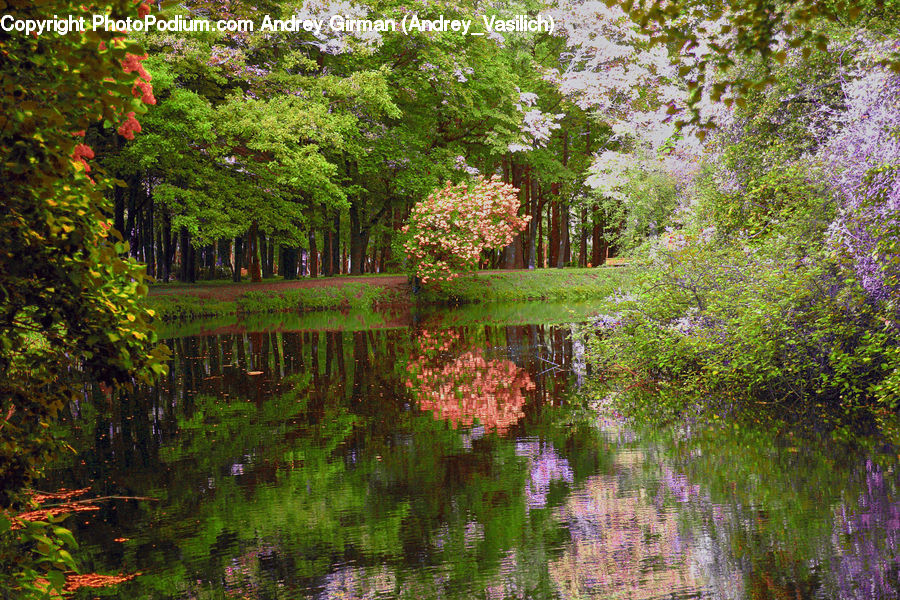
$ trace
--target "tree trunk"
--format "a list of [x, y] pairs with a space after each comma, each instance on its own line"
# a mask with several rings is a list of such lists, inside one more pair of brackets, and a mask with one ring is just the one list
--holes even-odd
[[[524, 269], [528, 260], [527, 251], [530, 241], [529, 230], [527, 226], [524, 230], [516, 234], [513, 240], [513, 244], [515, 248], [515, 253], [512, 268], [519, 269]], [[519, 196], [520, 200], [520, 210], [524, 209], [525, 215], [529, 214], [529, 192], [528, 179], [529, 167], [520, 167], [514, 182], [514, 186], [520, 190]]]
[[231, 249], [231, 239], [223, 238], [217, 241], [217, 249], [216, 266], [219, 267], [227, 266], [232, 273], [232, 278], [234, 270], [230, 257]]
[[182, 227], [179, 233], [179, 244], [180, 256], [179, 273], [178, 277], [180, 282], [189, 282], [189, 255], [188, 248], [190, 247], [188, 230], [184, 227]]
[[323, 231], [322, 267], [322, 276], [327, 277], [333, 275], [333, 255], [332, 251], [333, 239], [333, 234], [329, 229], [325, 228]]
[[332, 254], [331, 259], [331, 263], [332, 269], [331, 274], [334, 275], [340, 274], [341, 270], [340, 235], [340, 213], [336, 212], [334, 216], [333, 225], [333, 230], [331, 250]]
[[540, 217], [538, 210], [538, 204], [535, 193], [536, 189], [536, 183], [529, 166], [526, 171], [526, 180], [525, 184], [527, 191], [527, 214], [531, 216], [528, 226], [527, 259], [527, 268], [531, 270], [536, 269], [536, 250], [537, 222]]
[[166, 208], [163, 213], [162, 245], [163, 267], [162, 272], [164, 281], [169, 281], [172, 270], [172, 262], [174, 251], [172, 240], [172, 235], [171, 216], [169, 210]]
[[[517, 234], [513, 242], [516, 246], [516, 258], [514, 268], [519, 269], [524, 269], [528, 264], [528, 248], [531, 243], [530, 229], [525, 224], [525, 229]], [[520, 197], [520, 210], [524, 210], [527, 216], [529, 213], [529, 196], [531, 191], [528, 186], [528, 167], [525, 167], [525, 175], [519, 179], [519, 185], [515, 187], [521, 188]]]
[[555, 268], [559, 264], [560, 236], [559, 183], [552, 183], [550, 192], [551, 196], [548, 208], [549, 231], [548, 244], [549, 266]]
[[[557, 218], [556, 233], [558, 245], [556, 267], [561, 269], [571, 260], [569, 238], [569, 217], [567, 204], [559, 198], [559, 185], [557, 184], [555, 201], [557, 205]], [[569, 146], [568, 131], [563, 129], [563, 147], [562, 164], [565, 168], [568, 162]]]
[[194, 284], [197, 280], [197, 253], [196, 249], [190, 242], [190, 238], [188, 238], [188, 244], [187, 248], [188, 256], [188, 281]]
[[244, 251], [244, 245], [243, 236], [239, 235], [234, 238], [234, 253], [233, 282], [241, 282], [242, 274]]
[[292, 280], [297, 278], [297, 248], [290, 245], [286, 245], [282, 247], [281, 257], [282, 255], [282, 261], [281, 274], [285, 280]]
[[260, 231], [259, 236], [260, 255], [262, 274], [262, 278], [271, 278], [274, 274], [274, 252], [276, 244], [273, 236], [264, 234]]
[[[587, 249], [588, 229], [588, 211], [586, 206], [582, 205], [580, 216], [580, 231], [579, 266], [586, 267], [588, 263]], [[587, 126], [585, 140], [585, 147], [584, 149], [585, 155], [589, 160], [592, 153], [592, 134], [590, 121], [588, 121]]]
[[144, 248], [145, 262], [147, 266], [147, 274], [153, 277], [156, 275], [156, 264], [154, 242], [154, 206], [152, 197], [148, 199], [144, 220]]
[[359, 215], [358, 208], [355, 203], [350, 206], [349, 214], [350, 226], [350, 272], [354, 274], [366, 273], [365, 259], [369, 240], [369, 231], [368, 227], [363, 227]]
[[127, 211], [125, 227], [125, 231], [122, 232], [125, 240], [129, 241], [131, 252], [131, 256], [137, 257], [140, 249], [137, 237], [137, 226], [139, 223], [137, 220], [139, 207], [142, 203], [139, 202], [140, 195], [142, 190], [138, 176], [133, 176], [128, 179], [128, 192]]
[[315, 279], [318, 275], [318, 252], [316, 242], [315, 230], [310, 230], [309, 235], [309, 276]]
[[257, 233], [260, 258], [261, 278], [270, 277], [271, 275], [267, 275], [268, 239], [264, 232], [259, 232]]
[[378, 273], [385, 272], [386, 268], [385, 266], [389, 256], [389, 246], [386, 242], [382, 241], [380, 252], [380, 257], [376, 261], [375, 268]]
[[155, 237], [156, 251], [156, 275], [157, 281], [165, 281], [165, 259], [164, 238], [165, 222], [164, 224], [165, 211], [161, 215], [160, 225], [157, 233]]
[[518, 235], [516, 236], [511, 243], [502, 250], [503, 261], [502, 268], [505, 269], [514, 269], [517, 257], [517, 248], [518, 244], [516, 243]]
[[579, 242], [579, 267], [587, 267], [587, 239], [588, 235], [587, 230], [587, 209], [582, 207], [580, 215]]
[[180, 231], [179, 239], [180, 253], [181, 251], [179, 270], [179, 280], [186, 283], [192, 283], [196, 282], [196, 252], [190, 241], [190, 235], [187, 229], [182, 227]]
[[592, 249], [592, 265], [595, 267], [604, 264], [606, 256], [606, 244], [603, 235], [603, 218], [598, 206], [596, 203], [593, 207]]
[[254, 220], [251, 224], [248, 236], [249, 255], [249, 273], [251, 278], [251, 282], [259, 284], [262, 280], [262, 275], [260, 269], [258, 239], [258, 223]]
[[543, 225], [544, 221], [543, 214], [543, 207], [539, 202], [535, 213], [535, 217], [537, 220], [537, 268], [543, 268], [546, 266], [544, 253], [543, 230]]

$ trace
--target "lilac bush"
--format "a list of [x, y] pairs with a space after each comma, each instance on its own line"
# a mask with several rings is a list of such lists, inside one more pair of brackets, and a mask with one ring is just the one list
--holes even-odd
[[820, 157], [826, 165], [830, 183], [838, 194], [842, 205], [840, 214], [831, 227], [830, 238], [835, 247], [850, 260], [863, 288], [874, 300], [888, 300], [900, 293], [900, 261], [898, 257], [900, 233], [900, 75], [876, 64], [878, 60], [900, 47], [900, 41], [890, 40], [873, 44], [861, 34], [855, 39], [855, 43], [868, 43], [868, 50], [856, 66], [841, 78], [847, 109], [837, 117], [837, 131], [820, 152]]

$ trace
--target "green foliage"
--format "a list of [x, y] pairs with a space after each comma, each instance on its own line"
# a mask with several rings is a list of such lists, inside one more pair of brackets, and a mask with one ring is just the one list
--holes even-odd
[[[679, 70], [679, 75], [688, 79], [690, 118], [680, 122], [710, 127], [712, 123], [702, 120], [700, 109], [704, 95], [701, 91], [709, 84], [709, 97], [715, 102], [725, 100], [744, 105], [749, 96], [777, 81], [772, 72], [774, 66], [785, 63], [790, 49], [801, 48], [804, 61], [816, 50], [825, 52], [829, 45], [829, 27], [839, 23], [842, 27], [862, 26], [895, 31], [900, 5], [896, 0], [835, 0], [831, 2], [808, 0], [786, 3], [748, 3], [735, 0], [712, 3], [705, 0], [692, 0], [675, 4], [657, 0], [637, 2], [628, 1], [623, 7], [652, 37], [654, 43], [661, 44], [686, 57], [703, 43], [709, 45], [694, 65], [687, 61]], [[752, 75], [735, 71], [735, 67], [750, 61], [759, 61], [762, 70]], [[896, 53], [884, 62], [900, 73], [900, 55]], [[605, 0], [610, 6], [614, 0]]]
[[[656, 236], [675, 224], [675, 215], [680, 197], [676, 179], [659, 169], [646, 165], [627, 170], [623, 175], [615, 197], [596, 193], [591, 195], [601, 197], [588, 199], [591, 206], [596, 206], [601, 219], [607, 223], [621, 223], [622, 227], [618, 229], [610, 229], [605, 235], [607, 242], [624, 252], [635, 249], [648, 239]], [[591, 227], [588, 222], [584, 227]]]
[[[77, 370], [106, 383], [132, 383], [136, 377], [148, 381], [164, 370], [165, 347], [150, 349], [156, 338], [148, 323], [152, 314], [138, 305], [138, 297], [147, 293], [143, 267], [119, 257], [128, 249], [106, 220], [109, 206], [102, 193], [114, 184], [95, 170], [88, 176], [93, 150], [82, 142], [86, 131], [119, 126], [128, 116], [145, 112], [142, 100], [131, 93], [137, 76], [123, 69], [123, 61], [144, 54], [139, 46], [114, 39], [122, 34], [100, 31], [62, 35], [29, 36], [16, 32], [0, 38], [2, 94], [0, 98], [0, 186], [4, 194], [0, 226], [0, 356], [0, 508], [22, 509], [25, 489], [59, 446], [48, 427], [63, 406], [78, 397]], [[71, 558], [61, 546], [63, 532], [40, 522], [1, 533], [0, 587], [22, 597], [40, 597], [33, 578], [43, 573], [57, 591], [61, 588], [61, 574], [47, 566], [69, 565]], [[38, 4], [11, 0], [1, 7], [21, 19], [45, 19], [56, 15], [81, 15], [87, 10], [77, 2], [58, 1]], [[91, 7], [91, 11], [136, 16], [137, 6], [124, 0]], [[20, 554], [10, 554], [9, 549], [19, 547]]]
[[838, 266], [826, 257], [815, 256], [795, 243], [771, 241], [760, 247], [734, 245], [723, 248], [692, 246], [662, 255], [657, 262], [643, 268], [636, 299], [622, 306], [619, 325], [591, 340], [593, 356], [600, 358], [610, 373], [627, 373], [639, 379], [642, 387], [666, 391], [666, 397], [677, 403], [675, 409], [699, 398], [745, 401], [751, 399], [782, 403], [806, 402], [812, 398], [837, 405], [872, 402], [893, 407], [891, 376], [895, 378], [898, 337], [881, 314], [865, 302], [865, 296], [852, 280], [840, 281]]
[[57, 524], [62, 518], [52, 516], [47, 521], [16, 518], [0, 512], [0, 564], [12, 567], [0, 582], [7, 593], [14, 589], [20, 598], [51, 598], [54, 590], [61, 591], [65, 584], [65, 571], [79, 571], [70, 550], [78, 548], [71, 532]]
[[821, 239], [824, 230], [834, 216], [836, 208], [821, 180], [809, 166], [795, 163], [777, 168], [771, 168], [746, 180], [738, 191], [724, 192], [713, 189], [708, 192], [707, 201], [702, 210], [707, 214], [711, 223], [722, 236], [745, 236], [751, 240], [759, 241], [773, 235], [794, 236], [801, 235], [800, 240], [812, 238]]
[[[849, 5], [782, 5], [767, 17], [775, 32], [807, 10], [806, 31], [842, 42], [847, 50], [837, 57], [823, 46], [818, 52], [788, 51], [780, 58], [750, 44], [761, 8], [727, 3], [714, 8], [702, 2], [690, 2], [650, 18], [667, 18], [669, 41], [699, 39], [710, 32], [677, 30], [682, 25], [721, 17], [735, 35], [700, 62], [700, 68], [717, 65], [725, 69], [710, 89], [715, 101], [721, 94], [732, 111], [728, 124], [708, 145], [711, 156], [684, 199], [686, 221], [682, 230], [670, 233], [650, 248], [646, 266], [640, 270], [636, 298], [615, 309], [612, 315], [598, 321], [598, 337], [591, 342], [594, 355], [628, 390], [629, 404], [653, 412], [680, 410], [693, 402], [748, 401], [864, 407], [878, 413], [897, 404], [898, 334], [895, 303], [873, 301], [828, 235], [839, 209], [828, 187], [829, 173], [815, 161], [834, 124], [827, 117], [847, 110], [843, 78], [856, 67], [859, 30], [830, 22]], [[879, 263], [891, 261], [893, 234], [873, 227], [868, 231], [887, 249]], [[867, 4], [857, 16], [859, 26], [877, 19], [881, 9]], [[788, 47], [806, 34], [786, 29]], [[704, 82], [703, 76], [690, 85], [695, 89]], [[883, 8], [896, 13], [896, 4]]]

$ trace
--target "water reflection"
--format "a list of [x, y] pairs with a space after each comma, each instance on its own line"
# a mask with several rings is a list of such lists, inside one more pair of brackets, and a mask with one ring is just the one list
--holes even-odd
[[424, 329], [420, 335], [420, 345], [409, 365], [406, 386], [411, 389], [420, 410], [431, 411], [435, 418], [448, 420], [454, 427], [472, 426], [477, 420], [485, 430], [503, 434], [525, 416], [526, 392], [535, 390], [536, 386], [528, 372], [508, 359], [485, 358], [483, 348], [470, 346], [460, 332], [452, 330], [433, 332]]
[[562, 511], [573, 539], [561, 557], [551, 563], [550, 570], [564, 597], [569, 598], [593, 597], [606, 598], [624, 595], [629, 598], [644, 599], [667, 597], [691, 597], [704, 588], [706, 583], [691, 570], [691, 549], [681, 541], [678, 515], [674, 511], [660, 510], [650, 501], [645, 488], [631, 489], [628, 483], [643, 466], [645, 461], [640, 452], [622, 452], [616, 456], [613, 474], [592, 476], [579, 491], [568, 500]]
[[832, 544], [836, 557], [831, 567], [836, 575], [836, 590], [842, 598], [866, 600], [877, 598], [900, 598], [900, 507], [900, 503], [888, 501], [894, 490], [893, 474], [868, 460], [865, 465], [865, 486], [856, 500], [857, 510], [850, 510], [846, 504], [838, 505], [834, 511], [834, 525]]
[[565, 328], [539, 326], [438, 328], [432, 325], [409, 329], [227, 333], [173, 339], [173, 366], [166, 381], [115, 396], [97, 386], [86, 385], [83, 399], [69, 407], [69, 424], [77, 453], [53, 473], [43, 487], [92, 488], [97, 495], [154, 496], [159, 502], [108, 502], [97, 512], [69, 522], [81, 540], [86, 570], [104, 573], [141, 572], [145, 574], [104, 594], [121, 598], [567, 598], [897, 598], [900, 531], [897, 476], [892, 466], [866, 452], [813, 437], [796, 436], [782, 424], [749, 422], [739, 427], [635, 428], [615, 419], [600, 420], [578, 400], [578, 380], [586, 375], [581, 347], [571, 342]]

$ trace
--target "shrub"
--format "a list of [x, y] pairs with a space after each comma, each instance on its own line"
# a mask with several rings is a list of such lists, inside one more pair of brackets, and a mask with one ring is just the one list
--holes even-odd
[[409, 259], [409, 268], [424, 284], [431, 280], [451, 280], [466, 271], [474, 270], [483, 249], [500, 249], [512, 242], [515, 234], [525, 228], [531, 217], [518, 217], [518, 189], [495, 178], [488, 180], [482, 179], [471, 187], [465, 184], [454, 185], [449, 182], [413, 208], [409, 222], [402, 230], [406, 237], [402, 245]]
[[756, 248], [734, 244], [721, 249], [696, 244], [674, 251], [661, 251], [657, 261], [646, 268], [635, 301], [621, 311], [621, 316], [591, 341], [592, 354], [612, 370], [626, 371], [650, 386], [678, 390], [684, 402], [700, 394], [733, 400], [754, 399], [772, 402], [809, 401], [840, 403], [872, 401], [893, 407], [897, 401], [899, 328], [867, 300], [864, 292], [853, 278], [843, 279], [841, 267], [832, 258], [799, 252], [797, 246], [781, 240]]

